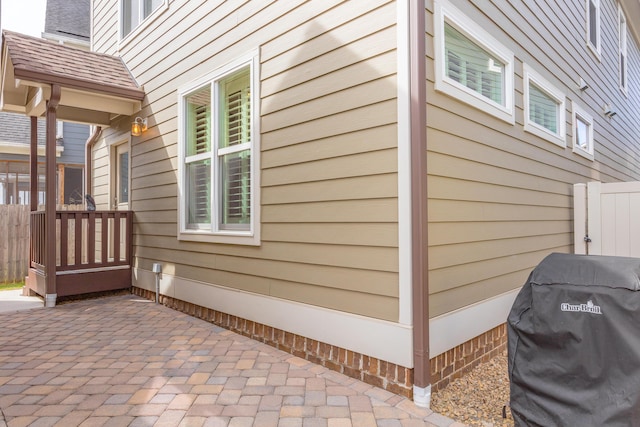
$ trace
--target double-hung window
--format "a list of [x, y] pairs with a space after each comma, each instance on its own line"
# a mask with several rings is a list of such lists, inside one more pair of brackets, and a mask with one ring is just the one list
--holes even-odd
[[180, 235], [182, 239], [228, 243], [259, 244], [258, 228], [257, 157], [258, 134], [256, 115], [254, 57], [248, 60], [235, 62], [181, 89], [179, 98], [180, 118], [181, 181], [180, 192], [181, 202]]
[[120, 22], [121, 38], [125, 38], [128, 35], [157, 10], [166, 5], [168, 0], [120, 0]]
[[463, 14], [446, 0], [436, 0], [435, 5], [434, 23], [435, 33], [435, 63], [436, 89], [510, 123], [514, 123], [513, 90], [513, 69], [514, 57], [513, 53], [485, 31], [481, 26]]
[[618, 8], [619, 28], [618, 26], [619, 39], [619, 51], [618, 62], [619, 82], [620, 88], [626, 95], [627, 89], [627, 22], [625, 14], [620, 5], [619, 4]]
[[601, 46], [600, 21], [600, 0], [586, 0], [586, 30], [587, 46], [591, 49], [598, 59], [600, 59]]
[[594, 145], [593, 120], [591, 116], [574, 102], [572, 103], [573, 110], [572, 114], [573, 128], [573, 152], [578, 154], [588, 159], [593, 160], [594, 158]]
[[566, 147], [565, 136], [566, 131], [565, 120], [565, 95], [536, 72], [529, 65], [523, 64], [524, 78], [524, 130], [529, 132], [554, 143], [562, 147]]

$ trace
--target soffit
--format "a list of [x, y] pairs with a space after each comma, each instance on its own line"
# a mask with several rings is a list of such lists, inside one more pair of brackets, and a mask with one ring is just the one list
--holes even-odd
[[640, 0], [620, 0], [627, 19], [627, 23], [635, 39], [637, 44], [640, 45]]

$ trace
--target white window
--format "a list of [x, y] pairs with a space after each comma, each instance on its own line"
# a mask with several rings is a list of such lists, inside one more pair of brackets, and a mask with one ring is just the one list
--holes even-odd
[[514, 54], [485, 31], [476, 23], [463, 14], [446, 0], [440, 0], [435, 3], [435, 63], [436, 89], [445, 93], [510, 123], [514, 123], [513, 106], [513, 68]]
[[619, 34], [619, 59], [618, 63], [619, 75], [619, 82], [620, 88], [626, 95], [627, 89], [627, 23], [625, 14], [620, 5], [618, 7], [619, 26], [618, 30]]
[[574, 102], [573, 105], [572, 119], [573, 123], [573, 152], [592, 160], [594, 159], [594, 145], [593, 124], [593, 120], [591, 116]]
[[64, 137], [64, 122], [59, 120], [57, 120], [56, 123], [56, 139], [63, 139]]
[[524, 130], [529, 132], [554, 143], [562, 147], [566, 147], [565, 136], [566, 132], [565, 123], [565, 95], [559, 90], [542, 77], [526, 64], [523, 65], [524, 75]]
[[121, 38], [124, 38], [133, 31], [156, 11], [163, 7], [167, 7], [167, 0], [120, 0], [120, 22]]
[[179, 97], [180, 193], [180, 238], [186, 240], [247, 244], [259, 244], [259, 157], [257, 105], [255, 55], [242, 59], [216, 71], [181, 89]]
[[600, 32], [600, 0], [586, 0], [586, 30], [587, 44], [599, 60], [601, 51], [600, 46], [600, 39], [601, 37]]

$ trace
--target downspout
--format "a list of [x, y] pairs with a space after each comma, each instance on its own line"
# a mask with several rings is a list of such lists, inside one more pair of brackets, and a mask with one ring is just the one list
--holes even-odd
[[45, 307], [55, 307], [57, 295], [56, 286], [56, 180], [56, 127], [57, 110], [61, 93], [60, 85], [52, 85], [51, 90], [51, 98], [47, 101], [46, 120], [46, 145], [45, 149], [46, 163], [46, 186], [45, 219], [45, 272], [46, 280], [45, 303]]
[[87, 139], [85, 146], [85, 194], [91, 194], [92, 186], [92, 151], [93, 145], [97, 142], [100, 137], [102, 132], [102, 126], [97, 126], [94, 131], [92, 135]]
[[416, 406], [430, 407], [431, 388], [429, 347], [429, 297], [428, 274], [428, 248], [427, 187], [426, 94], [426, 71], [425, 62], [426, 58], [425, 41], [426, 36], [425, 15], [425, 0], [409, 0], [409, 39], [410, 73], [409, 89], [410, 93], [410, 128], [411, 172], [412, 274], [412, 296], [414, 380], [413, 396]]

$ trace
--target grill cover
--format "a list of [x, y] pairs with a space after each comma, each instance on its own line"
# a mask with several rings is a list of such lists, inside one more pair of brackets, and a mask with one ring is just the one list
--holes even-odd
[[508, 316], [508, 354], [511, 394], [510, 403], [516, 426], [640, 426], [640, 292], [640, 259], [608, 256], [591, 256], [554, 253], [545, 258], [532, 272], [517, 297]]

